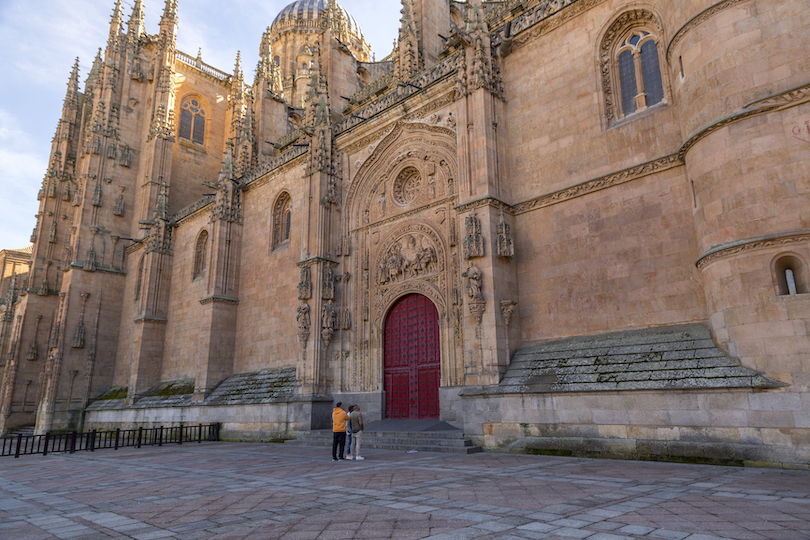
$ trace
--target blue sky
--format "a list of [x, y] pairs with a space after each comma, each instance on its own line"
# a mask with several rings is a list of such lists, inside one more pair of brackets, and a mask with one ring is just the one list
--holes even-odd
[[[3, 80], [0, 84], [0, 236], [0, 249], [28, 246], [38, 207], [36, 196], [47, 166], [51, 142], [61, 110], [69, 74], [76, 57], [80, 58], [80, 78], [83, 84], [98, 49], [106, 44], [114, 0], [0, 0], [0, 48], [3, 52], [2, 66]], [[194, 56], [201, 47], [203, 61], [226, 72], [232, 72], [237, 51], [241, 51], [246, 79], [252, 81], [262, 33], [272, 22], [276, 14], [290, 2], [275, 0], [178, 0], [179, 20], [178, 49]], [[398, 0], [341, 0], [340, 4], [355, 17], [377, 57], [382, 58], [390, 52], [398, 30], [401, 4]], [[144, 0], [147, 30], [154, 35], [164, 6], [164, 0]], [[124, 0], [125, 22], [129, 17], [133, 0]]]

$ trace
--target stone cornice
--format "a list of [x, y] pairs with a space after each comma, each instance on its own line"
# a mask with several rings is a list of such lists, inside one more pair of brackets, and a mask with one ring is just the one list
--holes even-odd
[[693, 17], [675, 32], [667, 47], [666, 52], [667, 62], [671, 64], [671, 56], [672, 48], [680, 42], [685, 37], [686, 33], [707, 20], [726, 9], [750, 0], [723, 0], [705, 9]]
[[687, 152], [699, 141], [709, 135], [731, 124], [749, 117], [765, 113], [789, 108], [810, 101], [810, 84], [806, 84], [747, 103], [741, 110], [723, 117], [699, 130], [688, 139], [682, 146], [678, 154], [679, 159], [684, 160]]
[[625, 183], [654, 173], [661, 172], [684, 164], [678, 154], [672, 154], [639, 165], [622, 170], [581, 183], [568, 188], [534, 198], [517, 204], [512, 207], [513, 214], [519, 214], [555, 204], [604, 189]]
[[237, 298], [215, 295], [210, 296], [206, 297], [199, 300], [200, 305], [204, 305], [214, 303], [222, 303], [226, 304], [235, 305], [239, 304], [239, 300]]
[[456, 195], [450, 195], [413, 209], [406, 212], [400, 213], [375, 222], [363, 225], [362, 226], [352, 230], [351, 232], [361, 231], [379, 227], [404, 218], [412, 216], [433, 208], [441, 206], [449, 202], [453, 202], [457, 197]]
[[211, 195], [204, 196], [190, 205], [180, 210], [172, 216], [170, 221], [174, 224], [176, 224], [196, 213], [206, 208], [215, 201], [215, 196]]
[[[538, 36], [557, 28], [571, 19], [604, 2], [606, 0], [541, 0], [508, 21], [493, 12], [493, 16], [487, 15], [491, 25], [504, 21], [499, 27], [492, 32], [492, 45], [497, 46], [509, 41], [510, 50], [520, 47]], [[523, 2], [511, 2], [511, 4], [523, 5]], [[506, 35], [507, 25], [509, 29], [508, 39]]]
[[296, 265], [299, 267], [309, 266], [313, 264], [319, 263], [319, 262], [336, 266], [339, 264], [337, 261], [323, 257], [319, 256], [312, 256], [297, 262]]
[[795, 231], [793, 232], [783, 233], [759, 237], [732, 242], [713, 247], [699, 257], [695, 264], [697, 268], [702, 269], [711, 264], [721, 259], [745, 252], [773, 247], [780, 247], [803, 243], [810, 242], [810, 231]]
[[496, 198], [490, 196], [486, 196], [480, 198], [465, 202], [458, 205], [454, 208], [458, 213], [462, 213], [488, 206], [495, 208], [511, 215], [515, 214], [514, 207]]

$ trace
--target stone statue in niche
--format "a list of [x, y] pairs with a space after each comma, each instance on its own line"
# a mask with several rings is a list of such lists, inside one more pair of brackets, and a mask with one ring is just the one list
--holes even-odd
[[325, 330], [334, 330], [336, 323], [336, 312], [332, 309], [331, 302], [332, 301], [328, 301], [323, 304], [321, 317], [322, 321], [322, 328]]
[[395, 282], [401, 279], [408, 279], [436, 272], [438, 261], [436, 251], [432, 244], [424, 236], [408, 234], [392, 245], [388, 253], [381, 260], [379, 266], [379, 283], [383, 285]]
[[298, 306], [297, 310], [296, 321], [297, 319], [299, 333], [302, 331], [309, 331], [311, 325], [310, 316], [310, 308], [307, 303], [303, 302]]
[[466, 288], [468, 297], [473, 301], [483, 301], [482, 290], [482, 271], [477, 267], [471, 264], [461, 276], [466, 278]]

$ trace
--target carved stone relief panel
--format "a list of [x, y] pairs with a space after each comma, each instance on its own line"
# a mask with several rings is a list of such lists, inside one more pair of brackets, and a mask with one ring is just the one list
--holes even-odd
[[424, 278], [444, 271], [446, 264], [441, 240], [432, 228], [422, 223], [411, 223], [401, 228], [385, 242], [377, 253], [376, 260], [373, 270], [375, 274], [374, 283], [379, 286], [388, 286], [392, 284], [417, 278]]

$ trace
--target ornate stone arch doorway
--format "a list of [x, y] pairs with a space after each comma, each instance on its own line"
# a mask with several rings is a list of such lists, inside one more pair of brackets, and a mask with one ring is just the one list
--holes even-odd
[[420, 294], [412, 293], [401, 297], [393, 305], [385, 318], [383, 361], [384, 365], [385, 413], [386, 418], [439, 418], [439, 390], [441, 378], [441, 353], [438, 309], [429, 298]]

